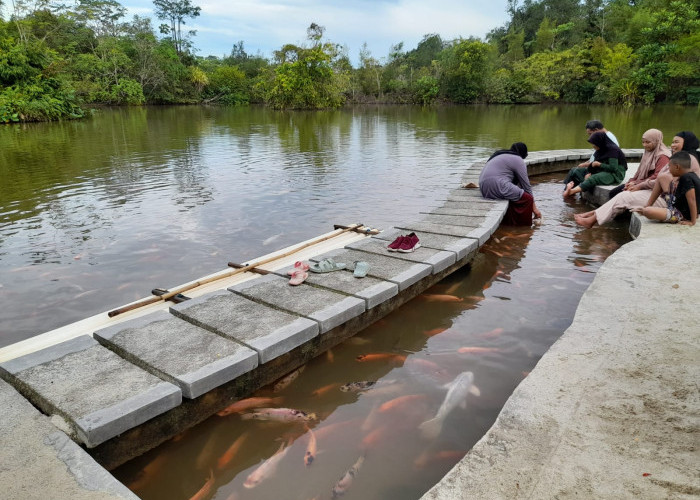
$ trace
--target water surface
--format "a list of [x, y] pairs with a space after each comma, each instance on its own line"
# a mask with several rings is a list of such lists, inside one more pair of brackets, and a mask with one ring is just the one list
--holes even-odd
[[389, 106], [356, 108], [325, 112], [279, 112], [257, 107], [236, 109], [197, 107], [106, 108], [87, 121], [0, 126], [0, 335], [1, 347], [149, 295], [153, 287], [169, 288], [226, 267], [228, 261], [242, 262], [331, 230], [333, 225], [360, 222], [383, 229], [416, 216], [456, 185], [466, 164], [519, 139], [533, 149], [587, 148], [583, 126], [592, 117], [601, 118], [626, 147], [639, 147], [643, 131], [653, 126], [670, 135], [700, 122], [699, 108], [663, 107], [626, 109], [580, 106], [486, 106], [431, 108]]

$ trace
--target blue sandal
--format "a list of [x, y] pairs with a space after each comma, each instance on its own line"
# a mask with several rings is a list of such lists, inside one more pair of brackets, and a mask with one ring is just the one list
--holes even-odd
[[345, 269], [346, 265], [343, 263], [336, 263], [332, 258], [327, 258], [322, 260], [317, 263], [312, 264], [309, 269], [313, 272], [318, 273], [326, 273], [340, 270]]
[[366, 276], [370, 268], [370, 264], [364, 261], [355, 261], [354, 266], [354, 270], [353, 275], [357, 278], [362, 278]]

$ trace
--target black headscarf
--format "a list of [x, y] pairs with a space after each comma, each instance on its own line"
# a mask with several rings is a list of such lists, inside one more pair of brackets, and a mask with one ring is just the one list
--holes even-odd
[[513, 154], [519, 156], [524, 159], [528, 156], [528, 150], [526, 144], [521, 142], [516, 142], [511, 145], [510, 149], [506, 149], [498, 150], [491, 155], [490, 160], [497, 156], [504, 154]]
[[685, 151], [694, 156], [700, 161], [700, 156], [697, 150], [700, 146], [700, 141], [693, 132], [689, 131], [683, 131], [676, 134], [675, 135], [684, 139], [684, 143], [681, 151]]
[[617, 159], [619, 164], [627, 168], [627, 162], [624, 154], [621, 150], [608, 136], [606, 132], [601, 131], [593, 133], [589, 138], [588, 142], [600, 148], [594, 152], [594, 160], [603, 163], [608, 159], [615, 158]]

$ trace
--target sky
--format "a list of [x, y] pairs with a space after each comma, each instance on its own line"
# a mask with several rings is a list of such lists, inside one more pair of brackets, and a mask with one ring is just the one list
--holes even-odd
[[[201, 7], [200, 17], [187, 20], [186, 28], [198, 31], [193, 40], [198, 56], [214, 55], [220, 57], [229, 54], [233, 45], [242, 39], [246, 53], [267, 57], [287, 43], [302, 44], [306, 42], [306, 29], [313, 22], [325, 28], [324, 40], [347, 46], [349, 58], [356, 64], [361, 46], [366, 42], [372, 56], [381, 60], [388, 55], [392, 46], [404, 41], [404, 51], [413, 50], [426, 34], [438, 33], [444, 40], [472, 36], [483, 38], [491, 30], [504, 24], [508, 19], [505, 0], [233, 0], [192, 0], [193, 5]], [[154, 18], [152, 0], [120, 0], [121, 4], [128, 9], [128, 18], [135, 14], [152, 17], [154, 28], [163, 22]]]

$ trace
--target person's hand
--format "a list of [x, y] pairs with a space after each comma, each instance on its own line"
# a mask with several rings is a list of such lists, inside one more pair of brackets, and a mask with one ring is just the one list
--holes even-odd
[[534, 209], [533, 207], [533, 213], [535, 217], [533, 217], [539, 219], [543, 216], [542, 215], [540, 211], [540, 210], [535, 207]]
[[587, 179], [593, 174], [589, 173], [585, 175], [584, 179]]
[[591, 166], [596, 168], [601, 166], [601, 162], [597, 161], [595, 161], [591, 163]]
[[631, 192], [637, 191], [641, 189], [641, 186], [638, 184], [632, 184], [628, 189], [628, 191], [633, 191]]
[[682, 220], [684, 221], [680, 221], [679, 224], [683, 225], [692, 226], [695, 224], [694, 222], [686, 220]]
[[578, 166], [580, 168], [587, 168], [590, 164], [591, 163], [587, 161], [587, 162], [580, 163]]
[[640, 213], [642, 213], [645, 207], [635, 207], [630, 209], [631, 212]]

